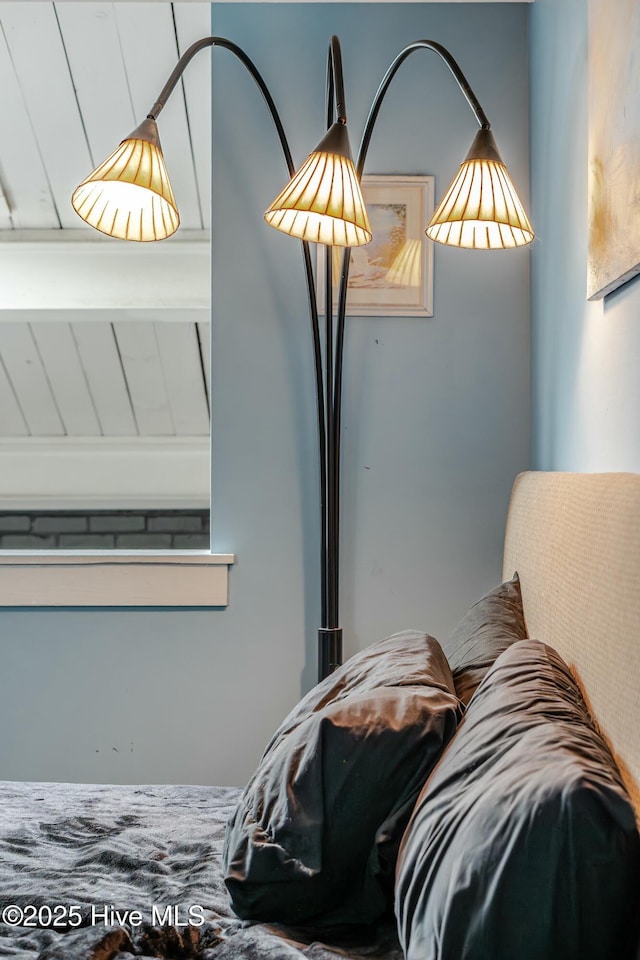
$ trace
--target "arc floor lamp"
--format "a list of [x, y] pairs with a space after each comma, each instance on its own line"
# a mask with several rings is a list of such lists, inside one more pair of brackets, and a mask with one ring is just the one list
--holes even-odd
[[[447, 245], [484, 250], [517, 247], [533, 241], [532, 228], [497, 148], [488, 119], [456, 61], [446, 48], [432, 40], [418, 40], [405, 47], [391, 63], [376, 93], [367, 118], [355, 165], [349, 145], [340, 45], [335, 35], [329, 45], [326, 88], [327, 132], [297, 172], [276, 106], [263, 78], [246, 53], [232, 41], [219, 37], [206, 37], [194, 43], [180, 59], [145, 120], [119, 146], [116, 151], [77, 187], [71, 204], [82, 219], [101, 232], [125, 240], [146, 241], [161, 240], [173, 234], [179, 226], [179, 215], [163, 158], [156, 120], [188, 63], [202, 48], [223, 46], [243, 63], [258, 87], [274, 122], [291, 179], [264, 215], [268, 224], [301, 240], [314, 354], [319, 453], [321, 524], [321, 625], [318, 635], [318, 666], [320, 680], [342, 662], [342, 631], [339, 625], [339, 538], [341, 399], [345, 320], [351, 247], [368, 243], [373, 237], [359, 184], [374, 127], [387, 90], [402, 63], [417, 50], [432, 50], [445, 62], [472, 109], [479, 127], [470, 149], [426, 229], [428, 238]], [[321, 335], [309, 243], [325, 245], [325, 326]], [[344, 247], [336, 310], [333, 306], [332, 251], [333, 246]]]

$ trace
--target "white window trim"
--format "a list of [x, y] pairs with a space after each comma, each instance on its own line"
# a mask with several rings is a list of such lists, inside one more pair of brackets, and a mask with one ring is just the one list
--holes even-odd
[[0, 551], [0, 607], [225, 607], [228, 603], [228, 571], [235, 558], [232, 554], [213, 554], [206, 551], [41, 551], [17, 551]]
[[[0, 322], [35, 319], [41, 322], [65, 320], [119, 320], [124, 316], [141, 321], [208, 322], [210, 313], [210, 247], [208, 233], [184, 231], [168, 244], [119, 247], [90, 232], [67, 230], [61, 231], [11, 231], [12, 237], [0, 237], [3, 255], [0, 264]], [[128, 438], [27, 438], [0, 439], [3, 470], [0, 479], [0, 510], [112, 509], [175, 509], [209, 506], [210, 437]], [[0, 607], [225, 607], [228, 602], [228, 570], [234, 555], [195, 551], [36, 551], [0, 550]], [[48, 280], [35, 287], [26, 281], [35, 274]]]

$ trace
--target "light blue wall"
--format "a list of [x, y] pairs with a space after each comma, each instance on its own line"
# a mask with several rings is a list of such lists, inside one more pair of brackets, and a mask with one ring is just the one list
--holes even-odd
[[532, 210], [538, 237], [532, 253], [532, 381], [533, 465], [539, 469], [587, 471], [640, 470], [640, 377], [637, 370], [640, 353], [640, 282], [637, 278], [601, 302], [586, 302], [588, 130], [587, 5], [583, 0], [535, 0], [530, 16]]
[[[213, 549], [238, 554], [230, 584], [230, 605], [225, 611], [6, 611], [0, 614], [0, 775], [7, 778], [145, 782], [241, 783], [248, 776], [273, 728], [315, 677], [319, 566], [314, 395], [309, 332], [298, 245], [265, 226], [261, 214], [287, 178], [268, 116], [251, 82], [229, 53], [214, 53], [213, 404]], [[348, 323], [345, 373], [342, 554], [343, 620], [347, 655], [389, 632], [415, 626], [443, 637], [469, 604], [498, 580], [505, 512], [513, 476], [529, 464], [528, 252], [472, 254], [439, 248], [435, 261], [435, 318], [354, 318]], [[326, 46], [332, 31], [342, 39], [352, 140], [357, 141], [366, 110], [386, 66], [403, 44], [426, 35], [452, 47], [491, 118], [506, 161], [526, 198], [528, 181], [527, 6], [520, 4], [320, 4], [219, 4], [214, 7], [214, 31], [238, 41], [256, 61], [280, 106], [297, 164], [318, 140], [322, 129]], [[433, 55], [415, 55], [399, 75], [383, 109], [370, 154], [369, 172], [434, 173], [440, 196], [475, 134], [474, 119], [446, 69]]]
[[[418, 625], [442, 637], [470, 601], [499, 577], [503, 522], [514, 473], [528, 466], [528, 251], [477, 254], [439, 248], [435, 260], [435, 318], [350, 318], [347, 330], [345, 379], [342, 544], [342, 617], [348, 653], [393, 630]], [[214, 528], [219, 549], [237, 549], [241, 562], [232, 577], [237, 606], [226, 616], [250, 635], [262, 610], [265, 646], [254, 670], [268, 676], [268, 688], [296, 693], [299, 672], [308, 685], [315, 669], [314, 634], [319, 612], [316, 453], [311, 348], [298, 244], [264, 226], [261, 214], [287, 179], [270, 121], [249, 78], [232, 58], [221, 53], [214, 61], [214, 278]], [[527, 19], [524, 5], [215, 4], [213, 31], [235, 39], [252, 55], [270, 85], [284, 121], [297, 165], [317, 141], [322, 127], [326, 49], [331, 31], [342, 38], [350, 134], [356, 145], [368, 107], [388, 63], [407, 42], [426, 35], [451, 46], [491, 117], [506, 159], [526, 197], [528, 177]], [[416, 54], [398, 75], [380, 116], [366, 168], [371, 173], [436, 174], [436, 194], [441, 195], [477, 129], [468, 107], [442, 63], [432, 54]]]

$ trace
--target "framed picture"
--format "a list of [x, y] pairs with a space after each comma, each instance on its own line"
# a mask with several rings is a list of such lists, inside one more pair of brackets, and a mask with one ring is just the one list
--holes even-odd
[[637, 0], [589, 0], [589, 219], [587, 297], [590, 301], [600, 299], [640, 273], [640, 129], [638, 123], [638, 97], [640, 89], [640, 18]]
[[[370, 175], [362, 178], [362, 190], [371, 224], [373, 239], [369, 245], [352, 248], [346, 315], [375, 316], [433, 316], [433, 243], [426, 238], [425, 229], [434, 210], [434, 176], [420, 176]], [[321, 315], [325, 312], [324, 295], [325, 248], [318, 245], [318, 308]], [[334, 306], [337, 296], [343, 252], [343, 248], [333, 247]]]

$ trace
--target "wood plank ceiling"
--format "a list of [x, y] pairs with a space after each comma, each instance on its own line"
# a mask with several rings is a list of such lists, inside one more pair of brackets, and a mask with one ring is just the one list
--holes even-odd
[[[73, 189], [144, 117], [181, 53], [196, 39], [211, 33], [209, 3], [127, 2], [0, 2], [0, 262], [15, 245], [37, 250], [39, 239], [47, 240], [40, 253], [71, 236], [92, 245], [103, 244], [105, 256], [112, 258], [120, 242], [99, 238], [78, 219], [69, 202]], [[56, 320], [50, 317], [58, 291], [50, 285], [28, 301], [40, 300], [48, 316], [31, 306], [16, 312], [0, 305], [0, 453], [16, 454], [15, 443], [51, 441], [44, 451], [56, 451], [90, 437], [94, 454], [96, 439], [140, 438], [148, 454], [149, 438], [186, 441], [193, 437], [208, 464], [204, 442], [209, 433], [209, 330], [207, 306], [196, 323], [191, 312], [186, 322], [153, 309], [153, 279], [144, 312], [128, 309], [105, 320], [101, 302], [78, 311], [59, 307]], [[207, 245], [210, 215], [210, 57], [206, 52], [192, 62], [182, 85], [168, 102], [160, 122], [163, 146], [181, 216], [182, 236]], [[82, 262], [73, 254], [74, 244], [65, 244], [69, 254], [56, 274], [61, 290], [73, 288], [74, 272]], [[40, 273], [37, 255], [26, 269], [34, 286]], [[3, 490], [0, 479], [0, 504], [10, 505], [12, 491]], [[122, 489], [113, 498], [122, 502]]]
[[[180, 54], [195, 40], [210, 33], [209, 2], [42, 2], [38, 0], [1, 0], [0, 5], [0, 411], [0, 509], [46, 503], [139, 506], [141, 490], [149, 489], [155, 505], [209, 501], [209, 409], [208, 236], [210, 216], [210, 55], [197, 56], [163, 112], [159, 131], [181, 215], [181, 232], [167, 242], [143, 247], [177, 252], [172, 271], [159, 258], [151, 271], [134, 273], [128, 245], [99, 237], [77, 218], [69, 203], [73, 189], [146, 114]], [[87, 271], [90, 264], [102, 278], [102, 292], [98, 296], [96, 278]], [[136, 303], [128, 303], [134, 275]], [[113, 297], [114, 280], [123, 292]], [[164, 289], [159, 291], [158, 277], [165, 277]], [[185, 280], [187, 255], [191, 272]]]

